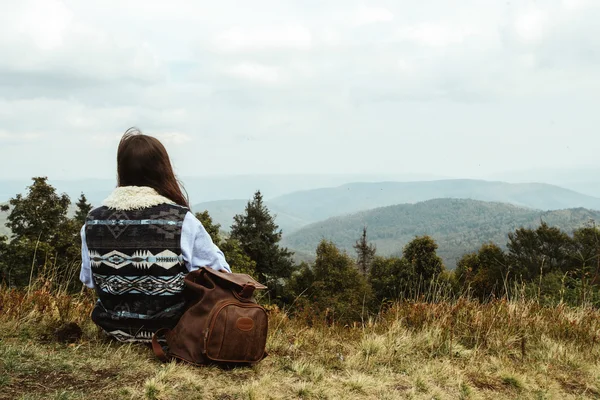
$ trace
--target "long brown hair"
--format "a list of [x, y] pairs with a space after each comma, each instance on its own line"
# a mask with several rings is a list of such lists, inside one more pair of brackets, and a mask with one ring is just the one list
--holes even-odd
[[169, 156], [163, 144], [156, 138], [143, 134], [136, 128], [131, 128], [126, 131], [119, 144], [117, 156], [118, 186], [145, 186], [153, 188], [161, 195], [173, 201], [177, 204], [189, 208], [189, 202], [181, 184], [175, 176]]

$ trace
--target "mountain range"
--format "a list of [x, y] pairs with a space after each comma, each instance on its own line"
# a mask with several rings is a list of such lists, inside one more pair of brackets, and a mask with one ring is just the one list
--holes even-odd
[[[440, 180], [436, 181], [402, 182], [367, 182], [346, 184], [341, 186], [300, 191], [276, 197], [266, 201], [267, 206], [277, 217], [277, 222], [286, 235], [312, 223], [333, 217], [376, 208], [400, 204], [412, 204], [437, 198], [456, 198], [505, 203], [537, 210], [555, 210], [571, 208], [582, 208], [600, 210], [600, 199], [557, 186], [537, 183], [514, 184], [503, 182], [494, 182], [478, 180]], [[243, 212], [248, 200], [227, 200], [201, 203], [192, 206], [195, 211], [208, 210], [212, 217], [226, 229], [230, 226], [234, 215]]]
[[[310, 258], [321, 238], [330, 239], [350, 252], [364, 225], [369, 227], [369, 236], [376, 244], [381, 255], [398, 254], [406, 243], [416, 235], [430, 234], [439, 242], [441, 255], [450, 267], [464, 252], [474, 250], [484, 242], [493, 241], [502, 245], [506, 243], [506, 234], [520, 226], [535, 226], [542, 219], [569, 231], [591, 220], [600, 220], [600, 205], [600, 198], [583, 194], [554, 185], [538, 183], [512, 183], [478, 180], [439, 180], [400, 182], [393, 181], [348, 183], [329, 187], [317, 187], [340, 180], [342, 176], [327, 176], [312, 184], [313, 189], [284, 192], [285, 189], [309, 186], [311, 176], [299, 176], [292, 182], [276, 176], [264, 176], [262, 181], [272, 195], [268, 196], [255, 178], [232, 177], [227, 179], [200, 178], [185, 182], [191, 198], [199, 198], [202, 191], [206, 191], [204, 198], [240, 195], [236, 200], [213, 200], [197, 203], [192, 208], [194, 212], [208, 210], [215, 222], [221, 224], [223, 230], [229, 230], [235, 214], [241, 213], [255, 190], [260, 189], [265, 194], [266, 204], [284, 233], [284, 244], [297, 253], [298, 259]], [[68, 192], [73, 202], [82, 190], [94, 206], [98, 205], [115, 184], [109, 180], [86, 181], [61, 183], [56, 185], [60, 192]], [[6, 197], [25, 192], [26, 184], [13, 182], [12, 186], [2, 186], [2, 193], [12, 193]], [[0, 213], [0, 235], [9, 233], [4, 224], [8, 213]], [[234, 187], [224, 188], [233, 183]]]
[[[400, 181], [419, 181], [441, 178], [437, 176], [421, 174], [394, 175], [390, 174], [314, 174], [273, 174], [269, 175], [200, 176], [192, 177], [180, 177], [192, 203], [206, 202], [224, 199], [237, 199], [250, 197], [255, 191], [260, 189], [267, 199], [297, 191], [336, 186], [355, 181], [372, 182], [385, 180]], [[93, 205], [99, 205], [103, 199], [107, 197], [116, 185], [116, 179], [99, 179], [59, 180], [50, 178], [49, 183], [55, 187], [59, 193], [67, 193], [74, 202], [82, 192]], [[18, 193], [24, 193], [27, 186], [31, 184], [30, 178], [20, 180], [0, 180], [0, 202], [4, 202], [13, 197]]]
[[493, 242], [501, 246], [506, 246], [508, 233], [520, 227], [536, 227], [543, 221], [569, 232], [592, 221], [600, 221], [600, 211], [594, 211], [581, 208], [547, 211], [536, 210], [503, 203], [481, 201], [465, 199], [436, 199], [414, 204], [395, 205], [332, 218], [309, 225], [283, 238], [282, 244], [297, 252], [303, 259], [312, 254], [322, 239], [330, 240], [353, 255], [353, 246], [362, 233], [362, 227], [367, 226], [369, 240], [376, 245], [378, 254], [383, 255], [400, 255], [404, 246], [417, 235], [429, 235], [435, 239], [439, 246], [438, 252], [448, 267], [453, 268], [459, 258], [466, 253], [477, 250], [484, 243]]

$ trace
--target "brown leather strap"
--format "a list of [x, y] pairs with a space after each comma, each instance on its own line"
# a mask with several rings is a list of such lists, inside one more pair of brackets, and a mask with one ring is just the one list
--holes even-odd
[[160, 329], [154, 333], [152, 340], [152, 348], [156, 356], [163, 362], [168, 362], [169, 358], [158, 341], [158, 337], [159, 337], [161, 333], [165, 332], [165, 333], [169, 331], [169, 329], [163, 328], [164, 329]]
[[256, 288], [253, 284], [252, 284], [249, 283], [244, 285], [241, 292], [239, 293], [240, 297], [247, 299], [251, 298]]

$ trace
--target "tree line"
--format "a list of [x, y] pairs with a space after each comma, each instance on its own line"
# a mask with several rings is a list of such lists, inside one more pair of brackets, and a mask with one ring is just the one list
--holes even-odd
[[[437, 253], [437, 243], [429, 236], [416, 237], [403, 248], [399, 257], [378, 257], [376, 247], [368, 241], [367, 226], [358, 233], [353, 255], [342, 251], [332, 241], [322, 240], [317, 248], [315, 262], [296, 264], [293, 260], [293, 253], [280, 245], [282, 234], [258, 190], [248, 203], [243, 213], [235, 216], [228, 233], [223, 233], [207, 211], [195, 213], [215, 243], [224, 253], [234, 272], [250, 274], [271, 288], [263, 300], [309, 318], [325, 318], [330, 321], [358, 321], [398, 300], [440, 301], [467, 295], [485, 301], [496, 298], [520, 295], [550, 304], [560, 303], [600, 305], [600, 229], [593, 223], [576, 230], [570, 235], [543, 222], [535, 229], [521, 228], [509, 233], [506, 252], [494, 243], [484, 244], [478, 251], [466, 254], [459, 260], [455, 271], [448, 271]], [[59, 195], [44, 177], [36, 177], [25, 195], [17, 194], [1, 211], [9, 213], [6, 224], [13, 236], [0, 238], [0, 285], [23, 288], [39, 281], [73, 291], [83, 290], [78, 278], [81, 256], [79, 231], [92, 207], [83, 193], [78, 200], [73, 218], [68, 216], [71, 203], [67, 194]]]

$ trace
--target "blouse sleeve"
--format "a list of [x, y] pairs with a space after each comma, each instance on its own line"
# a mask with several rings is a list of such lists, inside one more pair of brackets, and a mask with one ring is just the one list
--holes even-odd
[[208, 267], [213, 269], [228, 272], [232, 271], [226, 260], [223, 253], [213, 242], [210, 236], [201, 223], [191, 212], [187, 212], [182, 225], [181, 244], [182, 253], [187, 269], [191, 271], [204, 267]]
[[92, 275], [90, 258], [86, 240], [85, 229], [85, 224], [81, 229], [80, 233], [81, 239], [81, 254], [82, 262], [81, 266], [80, 279], [86, 286], [90, 288], [94, 288], [94, 284]]

